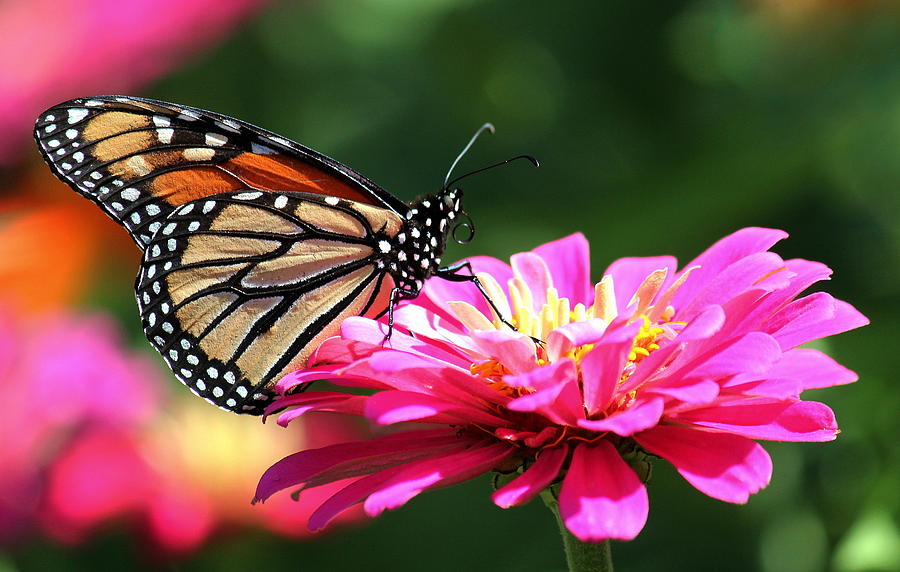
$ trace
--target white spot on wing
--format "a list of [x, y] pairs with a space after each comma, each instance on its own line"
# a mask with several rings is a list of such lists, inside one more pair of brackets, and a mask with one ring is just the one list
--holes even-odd
[[205, 144], [213, 146], [221, 146], [228, 142], [228, 138], [223, 135], [216, 133], [205, 133]]
[[85, 118], [89, 113], [87, 109], [79, 108], [74, 109], [68, 109], [68, 123], [73, 124], [78, 122]]
[[137, 200], [140, 196], [140, 192], [135, 188], [130, 187], [121, 191], [121, 197], [126, 200], [133, 201]]
[[262, 196], [262, 192], [255, 191], [253, 192], [245, 192], [234, 195], [234, 199], [247, 200], [253, 200], [258, 198]]
[[337, 197], [333, 197], [329, 196], [324, 199], [324, 202], [332, 206], [335, 206], [339, 204], [339, 200]]
[[189, 148], [184, 150], [182, 154], [186, 160], [193, 161], [206, 161], [210, 160], [215, 156], [215, 152], [213, 149], [205, 147], [199, 148]]
[[284, 195], [280, 195], [275, 199], [274, 204], [275, 207], [280, 209], [285, 207], [286, 206], [288, 202], [288, 198]]
[[170, 144], [172, 140], [174, 134], [174, 130], [170, 128], [161, 128], [156, 130], [157, 136], [160, 142], [164, 144]]
[[151, 119], [156, 127], [161, 128], [170, 127], [170, 122], [169, 118], [162, 116], [155, 116]]

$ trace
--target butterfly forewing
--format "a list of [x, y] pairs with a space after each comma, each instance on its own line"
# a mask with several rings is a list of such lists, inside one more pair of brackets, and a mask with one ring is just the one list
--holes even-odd
[[459, 191], [447, 188], [407, 205], [356, 172], [317, 152], [249, 124], [213, 112], [152, 100], [119, 96], [74, 99], [45, 111], [35, 125], [35, 138], [44, 157], [58, 177], [98, 205], [126, 229], [145, 254], [135, 286], [145, 333], [181, 381], [212, 403], [239, 413], [261, 414], [273, 397], [272, 385], [283, 375], [303, 366], [324, 339], [337, 333], [342, 319], [354, 315], [377, 317], [398, 300], [416, 297], [426, 279], [438, 271], [450, 224], [462, 212]]
[[147, 247], [137, 283], [137, 295], [146, 334], [179, 378], [197, 394], [222, 407], [242, 413], [260, 414], [272, 397], [271, 385], [285, 374], [304, 365], [312, 349], [337, 332], [342, 319], [352, 315], [376, 316], [387, 309], [394, 282], [384, 268], [379, 243], [403, 224], [393, 211], [340, 199], [300, 193], [245, 191], [212, 196], [178, 207]]
[[96, 97], [65, 102], [46, 111], [38, 120], [34, 131], [40, 150], [58, 177], [103, 208], [110, 216], [125, 227], [143, 249], [163, 225], [163, 221], [179, 205], [220, 193], [245, 189], [298, 191], [342, 198], [389, 209], [401, 214], [407, 211], [406, 205], [355, 171], [308, 148], [246, 123], [215, 113], [153, 100], [125, 97]]

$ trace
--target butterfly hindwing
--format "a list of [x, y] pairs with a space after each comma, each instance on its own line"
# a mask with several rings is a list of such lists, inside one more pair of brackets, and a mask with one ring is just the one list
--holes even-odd
[[406, 205], [361, 175], [341, 164], [308, 148], [236, 119], [195, 108], [146, 99], [116, 96], [103, 96], [68, 101], [47, 110], [36, 122], [35, 135], [42, 154], [57, 176], [97, 204], [115, 220], [125, 227], [139, 246], [144, 249], [177, 206], [217, 194], [245, 189], [294, 191], [338, 197], [391, 210], [402, 215], [408, 211]]
[[242, 413], [260, 414], [272, 397], [271, 385], [283, 375], [304, 364], [312, 348], [336, 332], [342, 319], [351, 315], [377, 316], [387, 309], [394, 282], [384, 266], [382, 245], [398, 233], [404, 222], [394, 211], [337, 198], [301, 193], [245, 190], [211, 196], [177, 207], [147, 246], [135, 288], [145, 330], [153, 346], [162, 354], [179, 379], [199, 395], [220, 406]]

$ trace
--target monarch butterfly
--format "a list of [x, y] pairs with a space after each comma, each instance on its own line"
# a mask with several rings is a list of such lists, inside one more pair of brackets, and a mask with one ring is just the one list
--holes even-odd
[[[474, 230], [462, 206], [462, 192], [446, 179], [438, 194], [425, 196], [407, 205], [357, 172], [317, 152], [275, 134], [221, 114], [155, 100], [120, 96], [100, 96], [66, 101], [43, 112], [36, 122], [35, 137], [40, 151], [56, 176], [99, 206], [126, 230], [144, 253], [135, 287], [144, 332], [181, 382], [215, 405], [239, 413], [260, 415], [274, 396], [270, 386], [285, 374], [303, 366], [318, 343], [337, 333], [341, 320], [352, 315], [376, 317], [389, 312], [389, 333], [396, 302], [417, 296], [425, 279], [433, 275], [455, 281], [472, 280], [492, 303], [465, 263], [442, 268], [441, 259], [449, 234], [462, 226]], [[478, 131], [451, 167], [450, 172], [478, 135]]]

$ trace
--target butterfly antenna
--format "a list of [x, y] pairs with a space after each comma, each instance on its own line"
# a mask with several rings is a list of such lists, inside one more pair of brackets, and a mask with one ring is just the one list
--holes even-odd
[[444, 180], [443, 188], [448, 188], [448, 181], [453, 171], [462, 158], [469, 150], [484, 131], [489, 131], [493, 134], [495, 130], [494, 126], [490, 123], [484, 123], [475, 133], [453, 162], [450, 167]]
[[445, 182], [444, 188], [448, 188], [457, 182], [469, 176], [501, 166], [521, 159], [526, 159], [536, 167], [540, 167], [539, 161], [531, 155], [523, 154], [511, 158], [467, 173], [456, 178], [449, 182], [450, 183]]

